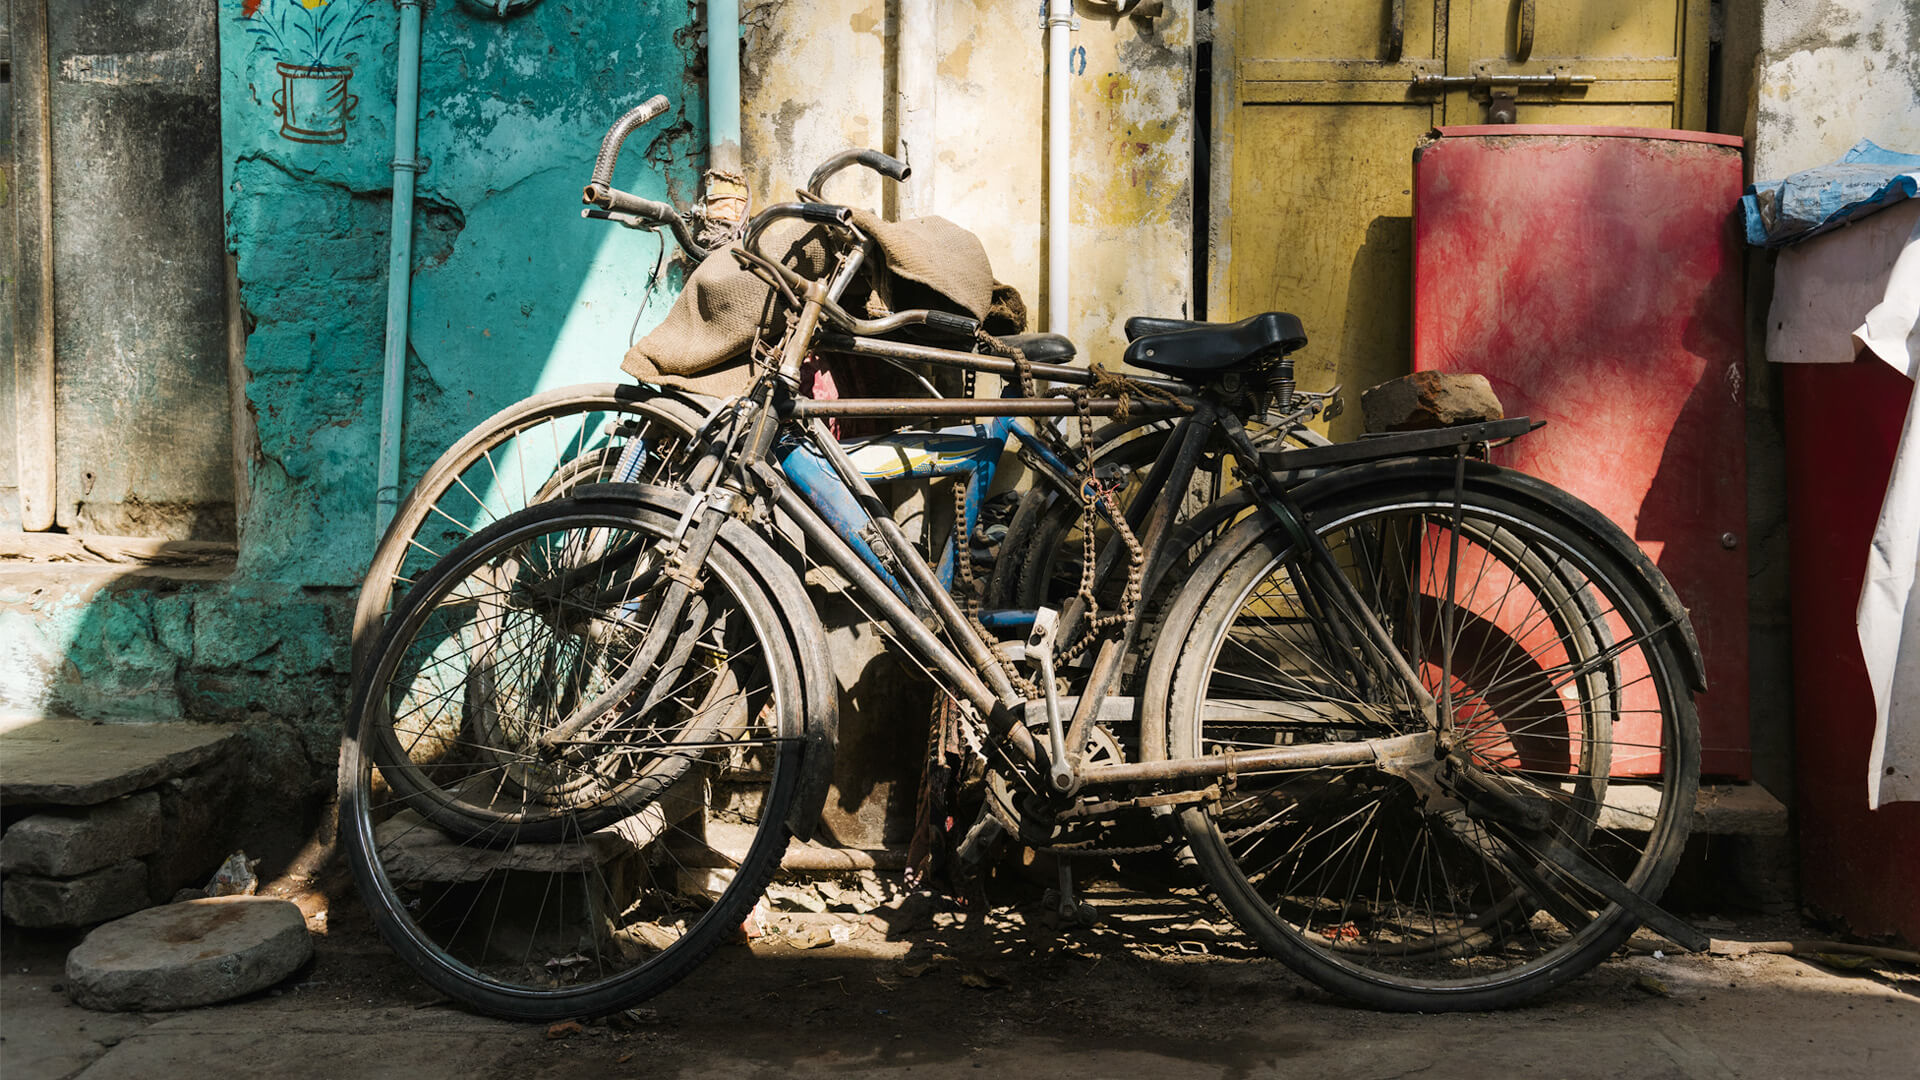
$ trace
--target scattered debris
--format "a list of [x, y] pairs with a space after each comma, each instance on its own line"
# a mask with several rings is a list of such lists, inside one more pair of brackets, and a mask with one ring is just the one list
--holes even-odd
[[1661, 997], [1671, 997], [1672, 993], [1665, 982], [1655, 977], [1648, 975], [1641, 975], [1635, 979], [1633, 986], [1637, 989], [1650, 995]]
[[959, 981], [962, 986], [984, 990], [1005, 989], [1013, 987], [1012, 981], [1003, 977], [976, 969], [963, 971], [959, 977]]
[[244, 851], [237, 851], [228, 857], [214, 874], [205, 889], [205, 894], [210, 897], [241, 896], [254, 896], [260, 884], [254, 873], [260, 859], [248, 860]]
[[552, 1025], [547, 1029], [545, 1037], [549, 1040], [558, 1040], [585, 1033], [585, 1028], [580, 1022], [570, 1020], [556, 1023]]
[[741, 934], [748, 939], [758, 939], [768, 935], [768, 915], [766, 897], [761, 897], [750, 910], [741, 927]]
[[1837, 953], [1824, 951], [1813, 954], [1813, 958], [1822, 964], [1834, 968], [1846, 970], [1853, 970], [1868, 966], [1872, 962], [1870, 957], [1858, 954]]

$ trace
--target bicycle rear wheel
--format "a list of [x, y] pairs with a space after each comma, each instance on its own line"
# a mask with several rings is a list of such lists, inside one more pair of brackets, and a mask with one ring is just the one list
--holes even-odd
[[556, 388], [514, 403], [476, 426], [440, 456], [406, 495], [375, 552], [358, 598], [353, 635], [356, 670], [378, 635], [399, 595], [456, 545], [493, 522], [537, 502], [563, 495], [582, 485], [610, 480], [624, 450], [639, 445], [637, 482], [670, 483], [686, 444], [702, 418], [691, 406], [658, 390], [633, 384], [602, 383]]
[[[342, 762], [341, 832], [355, 880], [382, 935], [429, 983], [484, 1012], [530, 1021], [613, 1012], [673, 984], [736, 930], [780, 863], [801, 758], [799, 674], [783, 622], [741, 556], [716, 543], [704, 565], [702, 586], [675, 625], [668, 677], [621, 692], [636, 644], [653, 625], [657, 556], [673, 537], [676, 520], [625, 502], [562, 498], [507, 517], [455, 548], [398, 607], [369, 662]], [[541, 737], [611, 692], [615, 707], [553, 746]]]
[[1686, 838], [1697, 784], [1698, 732], [1674, 627], [1653, 585], [1554, 503], [1571, 497], [1497, 469], [1475, 467], [1456, 506], [1452, 463], [1404, 463], [1355, 471], [1337, 492], [1303, 508], [1351, 591], [1327, 579], [1278, 525], [1249, 523], [1220, 541], [1169, 622], [1187, 629], [1168, 696], [1168, 755], [1179, 757], [1274, 746], [1416, 737], [1433, 729], [1410, 687], [1370, 650], [1352, 596], [1366, 605], [1438, 704], [1439, 744], [1424, 760], [1240, 775], [1217, 801], [1183, 811], [1180, 822], [1217, 899], [1260, 944], [1321, 985], [1380, 1009], [1433, 1011], [1506, 1007], [1594, 966], [1630, 934], [1637, 919], [1590, 884], [1596, 870], [1653, 899], [1666, 886]]

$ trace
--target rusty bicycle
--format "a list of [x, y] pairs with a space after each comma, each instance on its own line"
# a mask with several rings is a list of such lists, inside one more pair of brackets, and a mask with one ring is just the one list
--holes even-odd
[[[857, 315], [841, 302], [880, 254], [849, 208], [805, 199], [761, 210], [731, 255], [769, 288], [750, 391], [709, 413], [666, 484], [585, 484], [479, 529], [412, 581], [368, 655], [343, 756], [341, 830], [348, 861], [381, 933], [431, 984], [483, 1011], [533, 1020], [615, 1011], [669, 987], [736, 932], [794, 839], [812, 836], [833, 770], [838, 702], [822, 624], [801, 573], [838, 588], [930, 678], [986, 761], [988, 795], [963, 847], [1003, 833], [1055, 842], [1126, 816], [1155, 821], [1249, 937], [1312, 980], [1372, 1007], [1410, 1010], [1494, 1009], [1526, 999], [1592, 968], [1642, 923], [1691, 948], [1700, 936], [1657, 905], [1687, 836], [1697, 782], [1699, 654], [1684, 610], [1660, 574], [1614, 524], [1564, 492], [1486, 461], [1488, 446], [1528, 431], [1524, 418], [1319, 447], [1256, 446], [1240, 420], [1305, 338], [1295, 318], [1274, 312], [1229, 325], [1141, 320], [1124, 358], [1142, 377], [1032, 359], [951, 312], [913, 308]], [[1070, 498], [1090, 552], [1071, 593], [1043, 588], [1031, 616], [988, 628], [972, 601], [902, 530], [828, 421], [1120, 415], [1171, 422], [1127, 506], [1095, 475], [1087, 442]], [[801, 366], [814, 356], [931, 365], [1004, 377], [1015, 392], [1003, 398], [807, 398], [796, 393]], [[810, 275], [764, 249], [781, 224], [824, 238], [830, 257]], [[1236, 489], [1195, 513], [1186, 504], [1202, 459], [1230, 462]], [[648, 218], [673, 211], [607, 189], [609, 211]]]

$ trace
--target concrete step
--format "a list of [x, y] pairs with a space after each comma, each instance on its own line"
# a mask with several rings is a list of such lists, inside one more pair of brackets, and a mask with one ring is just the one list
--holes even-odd
[[0, 805], [7, 808], [5, 833], [0, 835], [0, 897], [7, 918], [19, 926], [86, 926], [146, 908], [184, 886], [201, 883], [230, 849], [235, 793], [242, 784], [243, 738], [234, 728], [192, 723], [99, 723], [56, 717], [17, 714], [0, 718]]
[[[1691, 834], [1701, 836], [1759, 836], [1784, 837], [1788, 834], [1789, 820], [1787, 808], [1762, 786], [1754, 783], [1715, 783], [1701, 785], [1695, 804]], [[1642, 829], [1657, 805], [1657, 790], [1647, 785], [1616, 781], [1608, 786], [1600, 824], [1604, 828], [1624, 830]]]
[[45, 804], [89, 807], [179, 777], [203, 767], [231, 751], [238, 737], [233, 728], [183, 722], [147, 723], [100, 723], [56, 717], [14, 716], [0, 730], [0, 805]]

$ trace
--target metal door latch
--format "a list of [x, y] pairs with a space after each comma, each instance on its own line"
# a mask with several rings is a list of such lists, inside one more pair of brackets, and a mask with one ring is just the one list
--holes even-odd
[[1557, 67], [1548, 73], [1523, 74], [1493, 72], [1489, 64], [1483, 62], [1475, 64], [1471, 75], [1449, 75], [1426, 72], [1416, 74], [1411, 81], [1411, 89], [1418, 91], [1440, 91], [1465, 89], [1471, 94], [1485, 93], [1488, 123], [1509, 124], [1517, 121], [1517, 93], [1520, 88], [1562, 89], [1588, 85], [1596, 81], [1594, 76], [1576, 74], [1566, 66]]
[[1414, 75], [1411, 81], [1412, 88], [1419, 90], [1440, 91], [1455, 89], [1479, 90], [1491, 92], [1496, 88], [1517, 88], [1528, 87], [1561, 88], [1590, 85], [1597, 81], [1594, 76], [1573, 73], [1570, 68], [1561, 66], [1548, 73], [1527, 74], [1511, 73], [1497, 73], [1477, 64], [1475, 72], [1469, 75], [1449, 75], [1425, 72]]

